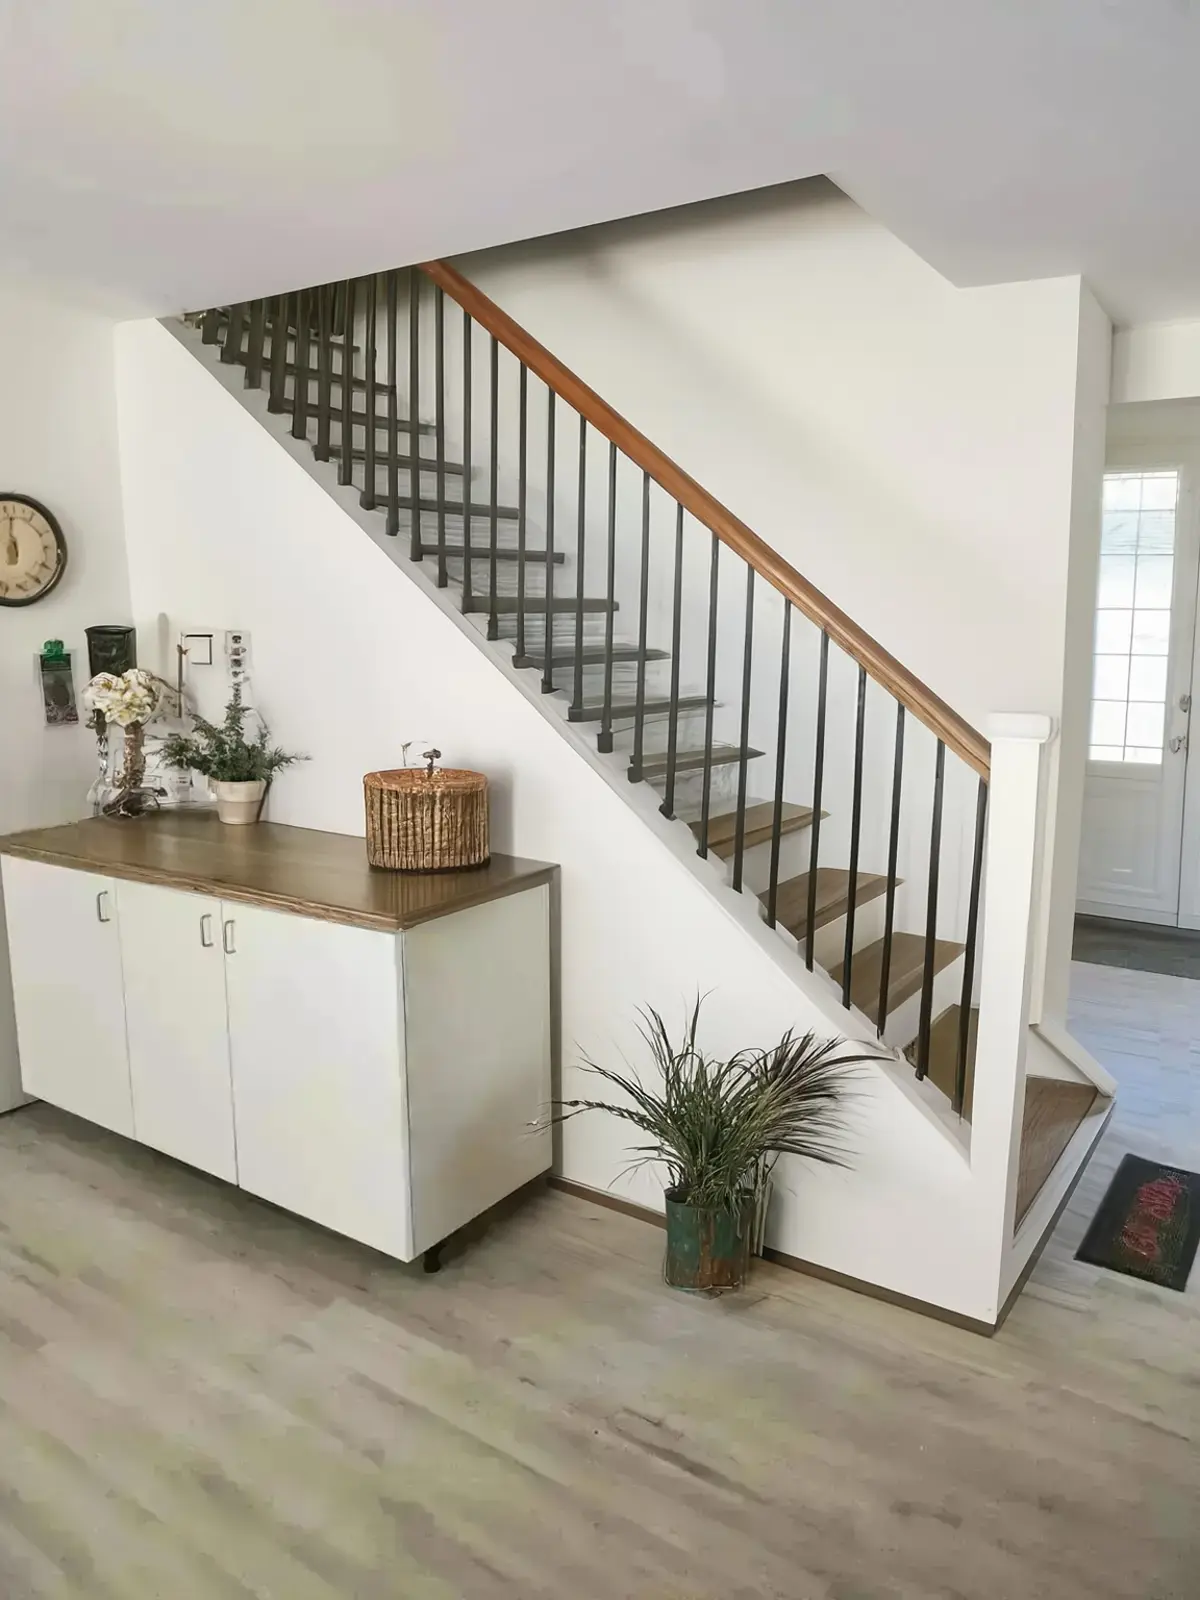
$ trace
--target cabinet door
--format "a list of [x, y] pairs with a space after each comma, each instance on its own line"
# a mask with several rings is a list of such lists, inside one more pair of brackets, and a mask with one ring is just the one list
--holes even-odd
[[134, 1127], [138, 1141], [231, 1182], [236, 1175], [220, 902], [201, 895], [123, 881], [117, 891], [124, 971]]
[[239, 1179], [242, 1188], [401, 1259], [411, 1259], [407, 1161], [407, 1123], [401, 1053], [397, 945], [394, 936], [228, 903], [223, 908], [228, 944], [226, 972]]
[[99, 875], [5, 856], [3, 878], [22, 1081], [26, 1092], [125, 1136], [133, 1132], [115, 882]]

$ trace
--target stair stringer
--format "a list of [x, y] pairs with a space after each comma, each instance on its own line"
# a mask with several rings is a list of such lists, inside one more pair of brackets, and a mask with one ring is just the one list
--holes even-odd
[[[243, 369], [206, 360], [198, 333], [174, 321], [153, 326], [171, 335], [270, 437], [266, 442], [280, 448], [404, 575], [425, 601], [432, 604], [539, 714], [637, 818], [688, 881], [756, 948], [801, 1004], [797, 1024], [854, 1040], [875, 1041], [874, 1026], [860, 1013], [843, 1009], [836, 986], [822, 971], [807, 972], [789, 937], [766, 927], [756, 897], [734, 893], [721, 876], [722, 864], [701, 860], [687, 825], [664, 818], [649, 786], [629, 784], [621, 757], [600, 755], [585, 731], [566, 721], [566, 699], [542, 694], [536, 674], [516, 670], [511, 663], [511, 642], [487, 642], [482, 618], [462, 614], [451, 590], [440, 590], [420, 565], [407, 559], [407, 546], [382, 534], [383, 518], [360, 507], [358, 489], [330, 482], [328, 465], [315, 462], [308, 441], [292, 439], [284, 418], [268, 413], [265, 392], [245, 389]], [[919, 1190], [922, 1162], [940, 1171], [925, 1214], [945, 1224], [954, 1211], [963, 1217], [984, 1203], [982, 1195], [973, 1195], [965, 1131], [938, 1091], [916, 1081], [904, 1058], [881, 1054], [869, 1073], [867, 1097], [876, 1104], [870, 1119], [887, 1128], [886, 1150], [876, 1149], [894, 1180], [903, 1167], [905, 1187]], [[818, 1229], [803, 1226], [805, 1212], [821, 1209], [823, 1192], [836, 1207], [838, 1189], [855, 1181], [853, 1175], [838, 1172], [781, 1170], [778, 1192], [768, 1238], [783, 1252], [981, 1320], [987, 1320], [994, 1297], [990, 1268], [962, 1256], [944, 1261], [946, 1288], [935, 1290], [902, 1259], [867, 1272], [822, 1247]], [[910, 1242], [915, 1256], [944, 1255], [953, 1226], [942, 1226]], [[595, 1174], [566, 1173], [595, 1186]]]

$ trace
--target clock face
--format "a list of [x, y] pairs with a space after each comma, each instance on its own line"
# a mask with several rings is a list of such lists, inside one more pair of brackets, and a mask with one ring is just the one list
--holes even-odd
[[58, 581], [66, 565], [66, 546], [56, 519], [46, 508], [28, 497], [12, 494], [0, 494], [0, 605], [28, 605], [46, 595]]

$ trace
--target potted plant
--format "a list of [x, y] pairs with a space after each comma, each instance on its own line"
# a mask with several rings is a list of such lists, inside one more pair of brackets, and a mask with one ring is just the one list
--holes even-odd
[[632, 1164], [661, 1163], [666, 1167], [666, 1283], [695, 1291], [742, 1286], [752, 1252], [759, 1248], [772, 1171], [780, 1155], [796, 1155], [824, 1163], [846, 1165], [842, 1112], [856, 1064], [875, 1058], [869, 1055], [839, 1053], [843, 1042], [787, 1032], [772, 1049], [745, 1049], [726, 1061], [711, 1058], [696, 1043], [701, 1003], [698, 999], [679, 1043], [673, 1042], [660, 1015], [651, 1008], [644, 1012], [641, 1031], [661, 1082], [650, 1087], [638, 1076], [604, 1067], [585, 1057], [585, 1068], [621, 1092], [621, 1101], [574, 1099], [555, 1102], [551, 1120], [564, 1122], [587, 1111], [605, 1111], [633, 1125], [645, 1139], [631, 1150]]
[[199, 772], [208, 779], [216, 797], [218, 817], [223, 823], [246, 824], [257, 822], [268, 785], [277, 772], [304, 758], [271, 746], [268, 730], [264, 725], [248, 740], [243, 726], [250, 709], [243, 704], [240, 685], [235, 685], [221, 724], [215, 724], [197, 714], [192, 714], [192, 735], [173, 734], [164, 745], [163, 761], [171, 767]]

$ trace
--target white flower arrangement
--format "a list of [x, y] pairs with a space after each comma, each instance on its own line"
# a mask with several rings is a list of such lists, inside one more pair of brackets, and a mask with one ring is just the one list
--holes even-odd
[[147, 723], [155, 713], [160, 699], [160, 685], [154, 675], [134, 666], [119, 676], [108, 673], [97, 674], [89, 683], [84, 692], [85, 704], [94, 711], [100, 712], [106, 720], [123, 728]]

